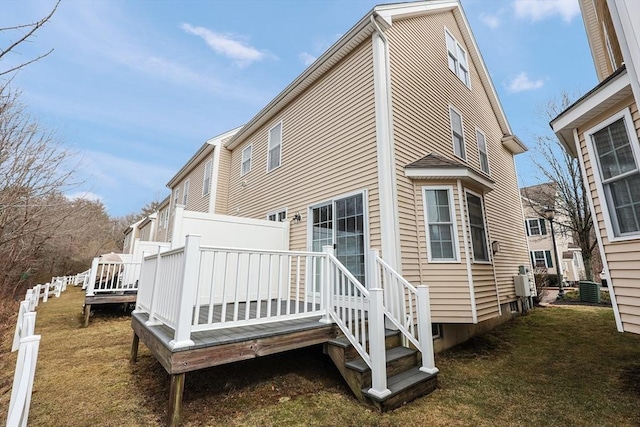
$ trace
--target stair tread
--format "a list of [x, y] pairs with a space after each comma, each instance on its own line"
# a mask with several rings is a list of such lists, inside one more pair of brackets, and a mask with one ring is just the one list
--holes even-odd
[[381, 402], [390, 398], [404, 390], [414, 385], [432, 378], [433, 377], [437, 376], [437, 374], [430, 374], [420, 371], [419, 367], [413, 367], [413, 368], [388, 378], [387, 383], [387, 387], [392, 393], [382, 399], [380, 399], [372, 395], [368, 392], [369, 388], [362, 389], [363, 394], [376, 401]]
[[[417, 352], [416, 350], [400, 346], [386, 350], [386, 362], [389, 363], [404, 357], [416, 354]], [[366, 363], [361, 357], [355, 359], [344, 364], [347, 368], [355, 370], [359, 372], [365, 372], [371, 369], [369, 367]]]
[[[345, 348], [346, 348], [352, 345], [351, 344], [347, 338], [343, 335], [340, 336], [329, 341], [328, 342], [329, 344]], [[400, 332], [396, 330], [385, 329], [385, 339], [399, 334]]]

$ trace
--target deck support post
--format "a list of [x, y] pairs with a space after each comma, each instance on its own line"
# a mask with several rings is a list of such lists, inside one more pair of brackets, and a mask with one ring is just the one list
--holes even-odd
[[369, 328], [368, 328], [371, 363], [372, 387], [367, 391], [372, 395], [380, 399], [384, 398], [392, 393], [387, 387], [386, 353], [385, 346], [384, 312], [383, 289], [379, 288], [369, 289], [370, 296]]
[[440, 371], [435, 366], [433, 342], [431, 324], [430, 299], [428, 286], [424, 285], [417, 286], [417, 309], [418, 331], [418, 336], [421, 347], [422, 359], [422, 365], [419, 369], [425, 373], [434, 374]]
[[130, 363], [133, 364], [137, 361], [138, 352], [139, 346], [139, 339], [138, 335], [134, 332], [133, 335], [132, 344], [130, 354]]
[[85, 304], [84, 309], [84, 318], [83, 325], [84, 327], [88, 327], [90, 314], [91, 310], [91, 304]]
[[185, 373], [179, 374], [172, 374], [171, 377], [169, 403], [167, 417], [167, 427], [175, 427], [179, 426], [182, 413], [182, 405], [185, 377]]

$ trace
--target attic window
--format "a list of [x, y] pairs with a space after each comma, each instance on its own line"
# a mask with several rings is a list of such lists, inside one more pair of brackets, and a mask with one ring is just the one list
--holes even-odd
[[466, 51], [462, 47], [445, 27], [445, 33], [448, 56], [448, 64], [450, 69], [466, 86], [470, 88], [469, 70]]

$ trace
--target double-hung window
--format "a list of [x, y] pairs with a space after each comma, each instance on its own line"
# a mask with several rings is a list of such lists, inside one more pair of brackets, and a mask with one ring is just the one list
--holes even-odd
[[490, 174], [488, 157], [486, 141], [486, 135], [478, 129], [476, 129], [479, 158], [480, 166], [482, 171], [487, 174]]
[[441, 187], [423, 187], [424, 195], [424, 203], [427, 243], [428, 245], [428, 257], [429, 261], [458, 261], [458, 253], [456, 243], [456, 239], [455, 212], [451, 187]]
[[187, 179], [184, 184], [183, 193], [183, 205], [186, 206], [188, 202], [189, 191], [190, 185], [190, 181], [191, 180]]
[[282, 129], [282, 123], [280, 122], [269, 130], [268, 150], [267, 163], [267, 172], [268, 172], [280, 166], [281, 162]]
[[596, 165], [595, 180], [601, 194], [601, 203], [610, 238], [621, 238], [640, 235], [640, 148], [629, 110], [624, 110], [597, 127], [587, 131], [587, 139], [590, 143], [590, 156]]
[[180, 201], [180, 188], [176, 188], [174, 191], [174, 208]]
[[482, 200], [481, 198], [468, 192], [466, 194], [468, 216], [472, 247], [473, 251], [473, 257], [474, 261], [487, 262], [489, 258], [487, 241]]
[[450, 69], [466, 86], [470, 87], [469, 70], [466, 51], [463, 48], [451, 34], [448, 30], [445, 29], [445, 33], [448, 58], [448, 64]]
[[450, 119], [452, 138], [454, 154], [464, 160], [466, 160], [464, 136], [462, 116], [457, 110], [450, 106]]
[[538, 250], [532, 251], [530, 253], [532, 265], [536, 268], [553, 268], [552, 254], [550, 250]]
[[528, 236], [543, 235], [547, 235], [545, 220], [541, 218], [536, 218], [532, 219], [526, 219], [527, 233]]
[[252, 149], [252, 145], [249, 145], [242, 150], [241, 169], [241, 176], [242, 176], [248, 173], [251, 169]]
[[212, 160], [208, 160], [210, 161], [207, 161], [204, 168], [203, 187], [203, 193], [202, 191], [203, 196], [209, 195], [210, 191], [211, 184], [212, 168]]

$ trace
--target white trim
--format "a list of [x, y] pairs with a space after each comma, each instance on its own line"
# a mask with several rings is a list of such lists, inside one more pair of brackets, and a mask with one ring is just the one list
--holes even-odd
[[608, 241], [613, 242], [636, 240], [640, 238], [640, 231], [635, 232], [618, 236], [616, 235], [612, 216], [616, 213], [609, 210], [609, 199], [602, 183], [601, 168], [597, 154], [593, 144], [592, 135], [610, 125], [621, 118], [624, 119], [625, 126], [636, 166], [636, 173], [640, 173], [640, 150], [637, 135], [629, 108], [625, 108], [584, 132], [585, 142], [593, 171], [593, 177], [596, 187], [605, 224]]
[[266, 215], [266, 219], [269, 220], [269, 216], [272, 215], [276, 215], [276, 222], [280, 222], [278, 221], [277, 220], [278, 214], [284, 212], [285, 216], [284, 220], [289, 219], [288, 214], [288, 209], [287, 207], [283, 207], [283, 208], [276, 209], [274, 210], [268, 211]]
[[473, 258], [473, 262], [476, 264], [492, 264], [492, 258], [490, 254], [491, 250], [491, 246], [488, 237], [488, 226], [486, 212], [484, 204], [484, 199], [483, 195], [469, 189], [465, 187], [465, 192], [464, 197], [467, 210], [467, 219], [469, 222], [469, 231], [471, 231], [470, 219], [468, 218], [469, 214], [467, 194], [470, 194], [474, 196], [479, 198], [484, 228], [485, 240], [485, 247], [487, 255], [488, 260], [475, 260], [475, 254], [473, 250], [473, 236], [471, 233], [471, 251]]
[[[601, 231], [598, 226], [594, 201], [590, 194], [587, 198], [594, 223], [596, 237], [603, 264], [603, 269], [608, 277], [607, 284], [614, 314], [617, 330], [620, 332], [624, 332], [624, 330], [619, 309], [617, 304], [617, 300], [614, 289], [608, 265], [607, 253], [605, 251]], [[586, 186], [585, 190], [591, 192], [589, 184], [586, 180], [587, 174], [583, 156], [579, 155], [578, 158], [580, 164], [582, 175], [585, 179]], [[580, 152], [580, 142], [577, 128], [573, 130], [575, 149]]]
[[178, 187], [174, 188], [173, 193], [172, 204], [174, 207], [179, 205], [181, 201], [180, 198], [180, 186], [176, 186]]
[[[464, 127], [464, 121], [462, 113], [455, 107], [451, 104], [449, 104], [449, 112], [450, 126], [451, 138], [453, 153], [456, 157], [466, 162], [467, 153], [467, 149], [466, 145]], [[462, 149], [464, 157], [458, 156], [456, 153], [456, 149], [454, 137], [452, 111], [456, 113], [460, 118], [462, 142]]]
[[[453, 35], [451, 31], [450, 32], [446, 26], [444, 26], [445, 38], [445, 45], [447, 56], [447, 66], [466, 87], [471, 91], [471, 74], [469, 64], [469, 56], [466, 50], [462, 45]], [[452, 39], [454, 43], [456, 48], [456, 52], [454, 52], [455, 66], [455, 70], [451, 70], [448, 63], [449, 57], [449, 47], [447, 41], [447, 35]], [[464, 60], [466, 64], [466, 68], [461, 66], [461, 62], [458, 55], [460, 50], [464, 56]], [[466, 82], [461, 78], [459, 74], [461, 68], [466, 71]]]
[[452, 178], [472, 181], [477, 185], [482, 187], [483, 191], [488, 192], [494, 190], [494, 183], [486, 178], [463, 165], [453, 168], [405, 168], [405, 176], [409, 178], [423, 179], [440, 178]]
[[[252, 144], [249, 144], [241, 150], [240, 161], [240, 177], [241, 177], [251, 172], [252, 164], [252, 156], [253, 152], [252, 148]], [[249, 166], [247, 171], [243, 173], [243, 167], [244, 163], [248, 160]], [[245, 160], [244, 157], [244, 153], [248, 150], [250, 151], [249, 158]]]
[[212, 160], [212, 166], [211, 183], [209, 195], [209, 200], [208, 213], [216, 213], [217, 186], [218, 182], [218, 178], [220, 170], [220, 166], [221, 150], [227, 150], [223, 147], [219, 139], [213, 142], [214, 150]]
[[189, 200], [190, 182], [190, 178], [188, 178], [184, 181], [183, 186], [182, 204], [185, 206], [185, 209], [187, 205]]
[[[267, 141], [266, 166], [266, 172], [269, 173], [279, 168], [282, 164], [282, 159], [283, 137], [283, 120], [280, 120], [268, 129], [267, 136], [268, 136]], [[271, 147], [271, 132], [280, 125], [280, 138], [278, 154], [278, 165], [270, 169], [270, 154], [271, 150], [276, 147]]]
[[[489, 158], [489, 154], [487, 138], [486, 134], [478, 127], [476, 125], [476, 141], [478, 152], [478, 158], [480, 169], [482, 172], [490, 176], [491, 174], [491, 170]], [[478, 138], [478, 134], [481, 134], [484, 140], [485, 151], [484, 152], [487, 162], [487, 169], [485, 172], [482, 168], [482, 163], [481, 159], [482, 155], [482, 151], [480, 150], [480, 146]]]
[[[544, 260], [544, 267], [547, 268], [552, 268], [557, 269], [557, 266], [555, 266], [554, 262], [554, 254], [555, 253], [550, 250], [544, 249], [532, 249], [534, 250], [530, 250], [529, 254], [530, 258], [530, 261], [532, 261], [532, 267], [535, 268], [537, 267], [536, 262], [535, 252], [542, 252]], [[549, 253], [549, 255], [553, 265], [548, 265], [546, 253]]]
[[461, 180], [457, 180], [458, 193], [459, 209], [461, 220], [461, 224], [463, 235], [465, 258], [469, 291], [472, 316], [472, 320], [474, 324], [478, 324], [477, 305], [476, 307], [475, 293], [471, 263], [471, 258], [469, 255], [469, 240], [466, 222], [465, 208], [465, 202], [463, 198], [463, 189]]
[[[459, 240], [456, 216], [455, 202], [453, 192], [454, 188], [453, 185], [430, 185], [421, 187], [421, 194], [423, 201], [423, 206], [425, 233], [427, 246], [427, 258], [429, 263], [460, 263], [461, 261], [460, 255]], [[449, 210], [452, 226], [452, 239], [454, 259], [433, 259], [430, 238], [428, 212], [426, 192], [431, 190], [446, 190], [447, 192], [449, 205]]]
[[[526, 232], [527, 237], [540, 236], [547, 236], [548, 234], [549, 233], [543, 234], [541, 233], [542, 229], [540, 226], [540, 222], [544, 223], [545, 230], [546, 232], [546, 225], [545, 221], [547, 221], [543, 218], [525, 218], [525, 222]], [[538, 234], [533, 234], [531, 233], [531, 229], [529, 223], [529, 221], [537, 221], [538, 223], [538, 228], [540, 229], [540, 233]]]
[[[212, 182], [213, 170], [213, 158], [211, 158], [205, 162], [203, 171], [202, 194], [203, 198], [211, 193]], [[210, 168], [209, 177], [209, 184], [207, 188], [206, 184], [207, 170], [208, 166]], [[217, 148], [214, 148], [214, 153], [216, 149]]]

